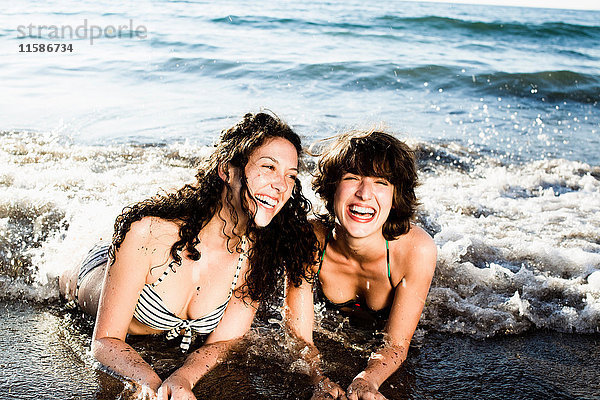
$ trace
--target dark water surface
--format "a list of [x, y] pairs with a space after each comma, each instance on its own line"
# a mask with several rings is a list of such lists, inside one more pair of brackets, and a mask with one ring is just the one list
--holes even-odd
[[[533, 333], [479, 340], [460, 335], [426, 334], [411, 348], [407, 361], [380, 389], [388, 399], [597, 399], [600, 395], [600, 335], [565, 334], [548, 331], [538, 331]], [[99, 400], [126, 399], [128, 392], [120, 381], [94, 368], [88, 349], [92, 326], [61, 306], [44, 307], [17, 302], [1, 302], [0, 307], [0, 323], [7, 334], [0, 336], [0, 399], [94, 399]], [[247, 342], [238, 348], [230, 359], [216, 368], [196, 385], [195, 393], [199, 399], [310, 399], [311, 389], [304, 377], [285, 354], [280, 331], [258, 321]], [[317, 341], [331, 376], [336, 378], [346, 386], [365, 363], [363, 355], [345, 348], [338, 342], [319, 335]], [[165, 344], [161, 337], [132, 341], [134, 345], [163, 377], [184, 360], [175, 345]]]

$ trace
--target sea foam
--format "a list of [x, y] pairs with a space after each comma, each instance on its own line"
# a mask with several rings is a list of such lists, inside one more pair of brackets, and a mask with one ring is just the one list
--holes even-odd
[[424, 323], [445, 331], [471, 333], [482, 337], [502, 333], [517, 333], [535, 327], [563, 331], [594, 332], [598, 330], [600, 294], [595, 286], [600, 267], [600, 241], [597, 234], [600, 230], [600, 186], [598, 168], [583, 163], [556, 159], [504, 165], [479, 157], [469, 171], [437, 166], [424, 176], [418, 195], [423, 205], [423, 219], [429, 228], [439, 249], [438, 267], [423, 318]]
[[[598, 330], [600, 315], [600, 195], [600, 168], [579, 162], [553, 159], [507, 164], [455, 143], [437, 144], [412, 141], [420, 157], [421, 183], [417, 193], [421, 203], [417, 222], [432, 235], [438, 247], [438, 266], [420, 325], [427, 329], [484, 336], [521, 332], [534, 328], [547, 328], [563, 331], [594, 332]], [[4, 297], [15, 298], [21, 296], [36, 301], [57, 299], [56, 278], [64, 269], [80, 261], [94, 242], [101, 238], [110, 240], [114, 220], [124, 206], [151, 196], [161, 190], [171, 190], [193, 180], [198, 161], [210, 152], [212, 148], [183, 142], [155, 146], [118, 145], [88, 146], [28, 133], [4, 133], [0, 151], [2, 196], [0, 200], [0, 237], [2, 241], [0, 285]], [[305, 192], [318, 212], [323, 205], [310, 188], [310, 174], [301, 174], [301, 181]]]

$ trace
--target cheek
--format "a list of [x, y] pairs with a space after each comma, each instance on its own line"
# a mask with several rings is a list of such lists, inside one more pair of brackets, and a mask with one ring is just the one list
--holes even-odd
[[393, 204], [394, 192], [392, 191], [390, 191], [386, 193], [386, 202], [391, 206]]
[[283, 207], [287, 204], [291, 197], [293, 192], [293, 186], [292, 189], [287, 190], [284, 195], [282, 201], [283, 199], [282, 206]]
[[347, 197], [347, 193], [346, 192], [348, 191], [347, 187], [341, 184], [336, 188], [336, 191], [334, 192], [333, 201], [334, 206], [339, 203], [343, 203], [345, 198]]
[[334, 194], [332, 202], [333, 210], [337, 212], [337, 211], [341, 206], [342, 203], [340, 193], [339, 194], [337, 190], [335, 194]]
[[393, 205], [393, 198], [394, 194], [393, 191], [386, 190], [382, 190], [378, 195], [380, 206], [383, 207], [391, 209]]
[[254, 189], [258, 188], [264, 180], [266, 178], [260, 172], [256, 171], [250, 171], [247, 175], [247, 180], [249, 189], [254, 193]]
[[292, 195], [293, 194], [296, 187], [296, 186], [295, 182], [291, 183], [290, 184], [288, 190], [286, 194], [286, 198], [289, 199]]

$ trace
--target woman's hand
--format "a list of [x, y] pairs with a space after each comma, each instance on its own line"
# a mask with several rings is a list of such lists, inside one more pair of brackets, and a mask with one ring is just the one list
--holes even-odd
[[348, 388], [347, 391], [347, 396], [348, 400], [387, 400], [378, 390], [373, 384], [366, 380], [362, 378], [355, 378]]
[[325, 376], [316, 386], [313, 392], [313, 397], [312, 395], [311, 400], [317, 400], [334, 399], [347, 400], [345, 393], [341, 387], [336, 383], [330, 380]]
[[196, 400], [196, 398], [191, 389], [193, 389], [188, 380], [172, 375], [166, 379], [161, 386], [158, 391], [157, 400]]
[[119, 399], [134, 400], [157, 400], [157, 395], [155, 390], [146, 385], [142, 385], [132, 381], [126, 381], [124, 390], [120, 394], [118, 397]]
[[149, 386], [145, 385], [138, 385], [138, 390], [136, 391], [136, 395], [135, 399], [138, 400], [157, 400], [157, 396], [156, 391], [150, 388]]

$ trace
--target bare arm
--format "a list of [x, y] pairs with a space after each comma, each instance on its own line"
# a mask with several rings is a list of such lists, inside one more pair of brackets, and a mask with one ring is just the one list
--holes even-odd
[[155, 372], [125, 340], [140, 293], [145, 283], [151, 260], [152, 250], [148, 246], [152, 233], [152, 221], [149, 217], [133, 224], [117, 253], [115, 263], [106, 269], [92, 342], [92, 351], [95, 358], [109, 369], [143, 387], [147, 387], [155, 392], [161, 384], [161, 380]]
[[308, 367], [308, 374], [311, 382], [315, 387], [314, 393], [312, 399], [331, 398], [346, 398], [343, 389], [338, 385], [327, 378], [324, 374], [321, 367], [321, 359], [319, 351], [313, 342], [314, 307], [312, 289], [312, 285], [304, 280], [299, 288], [288, 282], [285, 299], [285, 317], [286, 329], [288, 333], [294, 341], [292, 344], [296, 353], [301, 359], [305, 361]]
[[184, 364], [164, 381], [158, 393], [159, 400], [176, 399], [195, 399], [192, 390], [198, 381], [226, 357], [229, 352], [249, 330], [256, 312], [257, 304], [247, 304], [241, 299], [233, 296], [230, 301], [223, 317], [216, 328], [208, 337], [204, 345], [189, 355]]
[[410, 255], [408, 267], [402, 281], [397, 285], [389, 319], [385, 329], [386, 333], [384, 345], [376, 352], [372, 354], [364, 371], [357, 375], [348, 389], [348, 399], [352, 400], [363, 399], [381, 399], [385, 398], [377, 391], [381, 384], [393, 373], [399, 368], [406, 358], [411, 340], [420, 318], [431, 282], [436, 264], [437, 250], [433, 241], [425, 232], [419, 231]]

